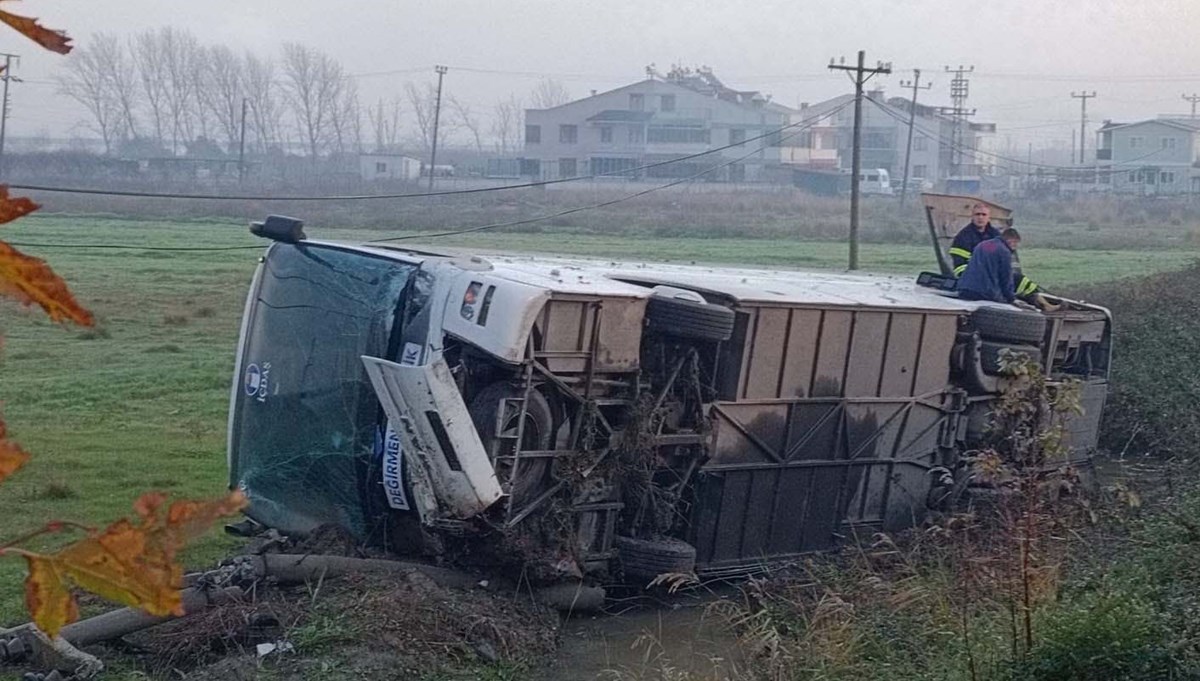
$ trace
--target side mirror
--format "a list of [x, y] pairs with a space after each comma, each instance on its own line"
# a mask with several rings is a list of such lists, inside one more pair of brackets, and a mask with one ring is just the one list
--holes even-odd
[[249, 231], [254, 235], [285, 243], [295, 243], [306, 238], [303, 229], [303, 221], [294, 218], [277, 215], [271, 215], [261, 222], [251, 222]]

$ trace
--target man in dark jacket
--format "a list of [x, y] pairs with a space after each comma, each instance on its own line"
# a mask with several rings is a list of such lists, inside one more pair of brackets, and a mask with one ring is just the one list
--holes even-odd
[[980, 243], [974, 250], [970, 259], [958, 282], [959, 297], [969, 300], [985, 300], [1013, 304], [1016, 297], [1016, 288], [1013, 277], [1013, 253], [1018, 248], [1021, 237], [1015, 229], [1010, 228], [1004, 231], [1000, 238], [989, 239]]
[[[949, 250], [952, 262], [953, 272], [956, 277], [962, 277], [976, 247], [984, 241], [1001, 237], [1000, 231], [990, 224], [990, 208], [986, 204], [976, 203], [972, 208], [972, 221], [961, 229], [955, 237]], [[1016, 289], [1016, 295], [1032, 304], [1039, 289], [1037, 284], [1019, 272], [1019, 261], [1016, 266], [1018, 271]]]

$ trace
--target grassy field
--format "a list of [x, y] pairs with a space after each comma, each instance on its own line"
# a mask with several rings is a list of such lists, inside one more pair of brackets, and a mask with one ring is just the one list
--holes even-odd
[[[129, 251], [24, 246], [21, 250], [48, 259], [100, 321], [96, 329], [84, 330], [52, 324], [38, 312], [0, 302], [0, 326], [7, 340], [0, 372], [0, 395], [11, 434], [36, 456], [29, 466], [0, 489], [0, 536], [14, 536], [56, 518], [101, 523], [128, 513], [133, 500], [144, 490], [159, 489], [186, 496], [212, 496], [225, 489], [225, 419], [235, 341], [246, 287], [263, 243], [247, 234], [244, 225], [223, 221], [162, 222], [38, 215], [4, 227], [0, 235], [11, 242], [50, 244], [119, 244], [138, 247]], [[605, 237], [593, 234], [486, 234], [436, 242], [484, 250], [541, 251], [622, 259], [721, 262], [784, 267], [841, 267], [847, 249], [840, 243], [737, 238], [695, 238]], [[1025, 268], [1049, 288], [1099, 282], [1183, 267], [1197, 259], [1197, 250], [1071, 251], [1029, 248]], [[864, 269], [911, 273], [932, 267], [927, 246], [866, 244], [861, 255]], [[19, 561], [0, 562], [0, 626], [23, 620], [20, 582], [24, 567]], [[193, 565], [205, 565], [229, 548], [232, 542], [216, 531], [188, 554]], [[381, 236], [379, 231], [310, 230], [310, 237], [346, 239]], [[142, 250], [147, 247], [225, 247], [250, 246], [249, 250], [181, 252]]]

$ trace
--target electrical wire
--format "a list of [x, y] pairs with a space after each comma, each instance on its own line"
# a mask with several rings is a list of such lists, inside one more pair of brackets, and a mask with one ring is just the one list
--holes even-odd
[[[713, 166], [692, 175], [661, 185], [656, 186], [617, 198], [524, 219], [429, 234], [425, 233], [377, 239], [372, 240], [365, 243], [377, 243], [417, 239], [424, 239], [463, 235], [489, 230], [535, 223], [577, 213], [611, 206], [691, 181], [715, 171], [742, 161], [766, 149], [769, 145], [764, 145], [741, 156]], [[822, 120], [835, 114], [850, 105], [847, 102], [821, 115], [794, 125], [802, 126], [789, 134], [781, 137], [779, 141], [784, 141], [800, 134], [806, 129], [814, 126]]]
[[10, 188], [26, 190], [59, 193], [146, 198], [240, 201], [290, 201], [297, 202], [386, 200], [476, 194], [517, 189], [541, 187], [585, 180], [619, 176], [696, 159], [774, 136], [808, 122], [800, 121], [751, 137], [696, 153], [625, 169], [607, 172], [491, 187], [391, 194], [308, 196], [257, 196], [214, 194], [187, 194], [60, 187], [12, 183], [8, 184]]
[[[1109, 173], [1126, 172], [1128, 169], [1118, 169], [1117, 166], [1123, 166], [1135, 163], [1154, 155], [1161, 153], [1162, 149], [1155, 149], [1141, 156], [1114, 164], [1110, 167], [1100, 168], [1090, 168], [1074, 166], [1064, 166], [1032, 162], [1010, 157], [980, 149], [975, 149], [961, 144], [945, 137], [938, 133], [914, 124], [914, 129], [946, 146], [959, 150], [991, 157], [1023, 166], [1070, 172]], [[868, 96], [863, 97], [880, 109], [884, 113], [907, 126], [909, 122], [906, 118], [894, 112], [886, 105]], [[995, 164], [1000, 167], [1011, 171], [1016, 169], [1002, 164]]]
[[[689, 176], [614, 199], [567, 209], [520, 220], [482, 225], [474, 227], [437, 233], [423, 233], [370, 240], [364, 243], [378, 243], [416, 239], [427, 239], [466, 234], [534, 223], [555, 218], [614, 205], [685, 183], [744, 160], [768, 148], [771, 144], [765, 144], [743, 155], [713, 166]], [[12, 245], [29, 248], [59, 248], [199, 252], [216, 252], [261, 249], [262, 245], [217, 247], [155, 247], [113, 244], [66, 244], [7, 242]], [[775, 135], [785, 130], [795, 128], [789, 133], [778, 138], [780, 142], [793, 138], [825, 119], [834, 115], [849, 106], [851, 102], [846, 102], [820, 115], [750, 139], [683, 158], [693, 158]], [[680, 162], [680, 158], [670, 162]]]
[[181, 252], [213, 252], [247, 250], [253, 249], [260, 250], [264, 247], [260, 244], [244, 246], [210, 247], [161, 247], [118, 244], [90, 244], [36, 243], [5, 241], [8, 245], [26, 248], [49, 248], [54, 249], [63, 248], [70, 249], [125, 250], [154, 251]]

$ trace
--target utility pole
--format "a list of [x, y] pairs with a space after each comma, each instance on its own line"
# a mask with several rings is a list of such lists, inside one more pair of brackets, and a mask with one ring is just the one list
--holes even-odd
[[0, 53], [4, 57], [5, 61], [3, 69], [0, 73], [0, 80], [3, 80], [3, 92], [0, 113], [0, 178], [4, 173], [4, 150], [6, 134], [6, 125], [9, 112], [9, 81], [22, 82], [19, 78], [14, 77], [11, 72], [14, 59], [19, 61], [19, 55], [4, 53]]
[[1088, 99], [1096, 97], [1096, 92], [1092, 91], [1090, 94], [1084, 91], [1077, 95], [1075, 92], [1070, 93], [1072, 98], [1076, 98], [1081, 100], [1081, 121], [1079, 141], [1079, 162], [1081, 166], [1085, 163], [1085, 150], [1086, 110], [1086, 103]]
[[831, 59], [828, 69], [852, 72], [851, 79], [855, 85], [855, 98], [852, 157], [851, 202], [849, 244], [849, 270], [858, 270], [859, 197], [859, 178], [861, 171], [861, 143], [863, 86], [874, 74], [891, 74], [891, 64], [880, 62], [873, 68], [864, 67], [865, 51], [859, 50], [856, 66], [846, 66], [843, 59], [837, 64]]
[[240, 131], [239, 148], [239, 159], [238, 163], [239, 177], [239, 184], [243, 183], [246, 175], [245, 164], [245, 149], [247, 108], [248, 99], [243, 97], [242, 102]]
[[900, 86], [904, 88], [911, 88], [912, 92], [910, 107], [910, 117], [906, 148], [900, 205], [902, 208], [905, 202], [910, 172], [910, 162], [917, 105], [917, 97], [918, 91], [931, 89], [932, 84], [928, 83], [923, 87], [919, 86], [921, 73], [919, 69], [913, 69], [914, 79], [910, 81], [901, 81]]
[[438, 82], [435, 107], [435, 114], [433, 124], [433, 133], [431, 143], [431, 151], [430, 170], [428, 182], [428, 190], [432, 192], [434, 187], [434, 179], [438, 139], [438, 131], [439, 125], [443, 78], [448, 70], [446, 66], [436, 65], [435, 70], [438, 76]]
[[1191, 103], [1191, 118], [1195, 119], [1196, 117], [1197, 102], [1200, 102], [1200, 96], [1194, 93], [1190, 96], [1184, 93], [1182, 96], [1183, 99]]
[[965, 75], [973, 72], [975, 66], [964, 67], [960, 64], [957, 69], [951, 69], [947, 64], [944, 68], [947, 73], [955, 74], [951, 81], [951, 97], [953, 105], [950, 109], [942, 108], [942, 113], [951, 115], [954, 122], [952, 132], [951, 175], [957, 175], [961, 173], [963, 141], [963, 125], [967, 117], [974, 115], [974, 110], [969, 111], [964, 107], [969, 95], [969, 80]]

